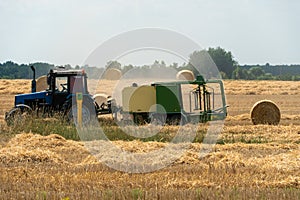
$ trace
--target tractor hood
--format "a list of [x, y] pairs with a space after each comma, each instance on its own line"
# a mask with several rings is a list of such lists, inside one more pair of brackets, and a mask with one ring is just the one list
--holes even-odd
[[41, 92], [36, 92], [27, 94], [23, 94], [17, 95], [15, 97], [15, 106], [21, 104], [26, 104], [26, 102], [32, 102], [36, 101], [38, 103], [44, 103], [51, 104], [51, 96], [48, 91], [43, 91]]

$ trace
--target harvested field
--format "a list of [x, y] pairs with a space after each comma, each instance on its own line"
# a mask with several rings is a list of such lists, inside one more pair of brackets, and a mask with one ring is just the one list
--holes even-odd
[[296, 95], [300, 94], [300, 82], [298, 81], [262, 81], [254, 80], [250, 81], [242, 80], [225, 80], [224, 83], [225, 83], [226, 93], [228, 95]]
[[[89, 142], [85, 143], [68, 140], [56, 134], [44, 136], [28, 132], [10, 136], [6, 132], [14, 133], [3, 123], [4, 113], [12, 107], [15, 94], [29, 92], [30, 80], [0, 80], [1, 87], [0, 92], [0, 129], [2, 133], [0, 137], [0, 195], [2, 199], [145, 199], [286, 199], [300, 199], [300, 107], [300, 82], [268, 81], [225, 81], [225, 86], [229, 108], [229, 114], [222, 132], [219, 136], [218, 142], [207, 156], [199, 159], [199, 153], [203, 143], [192, 143], [182, 157], [163, 169], [154, 172], [143, 174], [134, 174], [117, 171], [97, 161], [96, 157], [90, 154], [85, 145], [89, 145], [96, 148], [98, 143]], [[263, 99], [268, 99], [276, 103], [280, 109], [282, 117], [278, 126], [264, 125], [253, 126], [250, 117], [250, 111], [254, 103]], [[154, 141], [149, 142], [133, 141], [118, 141], [111, 142], [125, 151], [139, 153], [150, 152], [164, 147], [166, 143]], [[109, 94], [113, 90], [115, 82], [111, 80], [99, 82], [91, 80], [93, 88], [89, 90]], [[111, 149], [100, 149], [104, 152], [109, 152]], [[101, 141], [101, 146], [105, 146], [106, 141]], [[176, 127], [169, 128], [175, 131]], [[96, 85], [102, 85], [101, 89]]]
[[[300, 95], [300, 81], [259, 81], [255, 80], [251, 81], [247, 80], [224, 80], [225, 87], [227, 95]], [[30, 92], [31, 80], [21, 79], [14, 79], [10, 80], [6, 79], [0, 79], [0, 94], [17, 94], [21, 93]], [[97, 88], [97, 93], [106, 93], [112, 90], [118, 81], [112, 80], [103, 80], [103, 79], [99, 81], [97, 80], [89, 80], [90, 91], [95, 91], [95, 88]]]

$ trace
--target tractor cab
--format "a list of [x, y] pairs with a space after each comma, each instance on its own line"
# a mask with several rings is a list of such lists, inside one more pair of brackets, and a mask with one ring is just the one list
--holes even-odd
[[50, 70], [50, 71], [47, 76], [47, 82], [49, 87], [49, 91], [51, 91], [58, 94], [60, 93], [73, 94], [79, 92], [83, 93], [84, 94], [88, 94], [87, 85], [87, 77], [86, 73], [82, 70]]
[[87, 85], [87, 77], [86, 73], [82, 70], [50, 70], [50, 71], [47, 76], [47, 83], [49, 87], [48, 90], [47, 90], [52, 97], [52, 106], [57, 107], [55, 106], [61, 107], [66, 100], [69, 99], [71, 95], [79, 92], [83, 94], [88, 94]]

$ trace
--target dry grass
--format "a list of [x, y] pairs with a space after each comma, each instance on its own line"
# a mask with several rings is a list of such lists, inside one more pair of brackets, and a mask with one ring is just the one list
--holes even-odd
[[[98, 162], [96, 158], [89, 154], [83, 143], [67, 140], [58, 135], [41, 136], [36, 134], [25, 133], [14, 136], [0, 134], [0, 195], [2, 199], [60, 199], [68, 197], [72, 199], [202, 199], [300, 199], [300, 127], [299, 123], [300, 87], [299, 82], [265, 81], [225, 81], [225, 85], [229, 107], [229, 114], [222, 133], [219, 137], [220, 144], [215, 145], [212, 151], [205, 157], [200, 159], [198, 154], [203, 144], [193, 143], [183, 156], [178, 159], [171, 165], [161, 170], [144, 174], [133, 174], [116, 171]], [[260, 125], [252, 126], [250, 116], [250, 110], [254, 103], [263, 99], [273, 100], [281, 110], [282, 118], [279, 126]], [[30, 92], [30, 80], [0, 80], [1, 86], [7, 85], [0, 90], [0, 107], [1, 115], [13, 105], [13, 95], [17, 93]], [[164, 147], [166, 143], [156, 142], [143, 142], [136, 140], [131, 142], [121, 141], [116, 141], [112, 143], [127, 151], [140, 153], [149, 152]], [[103, 93], [110, 94], [116, 86], [116, 81], [100, 81], [90, 80], [92, 93]], [[175, 131], [177, 127], [168, 127]], [[102, 149], [104, 153], [111, 149]], [[0, 125], [5, 127], [2, 120]]]
[[[43, 136], [28, 134], [21, 134], [10, 140], [0, 151], [0, 179], [2, 183], [0, 193], [3, 198], [36, 198], [36, 195], [45, 195], [48, 199], [69, 197], [78, 199], [103, 198], [111, 193], [111, 198], [125, 199], [131, 199], [134, 192], [140, 193], [147, 199], [157, 198], [158, 196], [172, 199], [176, 197], [180, 199], [188, 197], [193, 199], [197, 197], [197, 193], [203, 198], [220, 198], [259, 198], [261, 194], [266, 198], [277, 198], [279, 193], [285, 193], [285, 199], [298, 198], [300, 194], [296, 188], [300, 188], [300, 149], [297, 143], [288, 144], [285, 137], [278, 138], [279, 142], [273, 142], [262, 144], [245, 144], [237, 142], [224, 145], [216, 145], [213, 151], [203, 158], [199, 160], [199, 152], [202, 144], [192, 144], [184, 156], [170, 166], [155, 172], [144, 174], [130, 174], [113, 170], [100, 163], [92, 156], [87, 151], [80, 142], [68, 141], [57, 135]], [[129, 142], [117, 141], [113, 143], [130, 152], [147, 152], [163, 147], [166, 143], [152, 142], [145, 143], [137, 141]], [[241, 134], [237, 131], [243, 126], [235, 129], [225, 129], [225, 134]], [[275, 133], [284, 130], [283, 126], [274, 129]], [[260, 134], [268, 126], [259, 126]], [[251, 129], [248, 134], [257, 134], [255, 130]], [[110, 149], [103, 149], [104, 152]], [[271, 132], [273, 128], [267, 131]]]
[[299, 95], [300, 93], [300, 81], [261, 81], [253, 80], [249, 81], [243, 80], [226, 80], [224, 81], [225, 85], [226, 93], [228, 95]]
[[30, 80], [20, 79], [21, 80], [16, 79], [12, 80], [0, 79], [0, 94], [18, 94], [27, 93], [31, 91], [31, 82]]
[[[251, 81], [237, 80], [226, 80], [224, 81], [226, 93], [228, 95], [300, 95], [300, 81], [259, 81], [255, 80]], [[21, 79], [20, 80], [14, 79], [15, 80], [0, 79], [0, 94], [16, 94], [30, 92], [30, 88], [31, 80]], [[97, 93], [101, 93], [112, 92], [118, 81], [112, 80], [100, 80], [100, 82], [97, 80], [89, 80], [90, 91], [95, 91], [95, 88], [97, 88]]]

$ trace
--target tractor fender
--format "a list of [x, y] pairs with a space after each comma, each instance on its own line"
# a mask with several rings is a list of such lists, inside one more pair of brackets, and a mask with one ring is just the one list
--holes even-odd
[[32, 110], [32, 108], [30, 106], [23, 104], [19, 104], [15, 106], [15, 108], [19, 108], [23, 111], [25, 109], [29, 109], [27, 110], [31, 112]]
[[12, 124], [11, 120], [14, 116], [15, 113], [19, 111], [17, 110], [21, 110], [21, 112], [24, 112], [25, 110], [30, 112], [31, 114], [32, 110], [31, 107], [30, 107], [27, 105], [21, 104], [19, 104], [17, 105], [8, 112], [5, 113], [5, 121], [6, 121], [8, 125], [12, 125], [13, 123]]
[[5, 113], [5, 118], [9, 117], [13, 112], [15, 112], [16, 109], [21, 109], [21, 111], [28, 109], [29, 112], [32, 112], [32, 108], [30, 106], [23, 104], [19, 104], [14, 107], [9, 111]]

